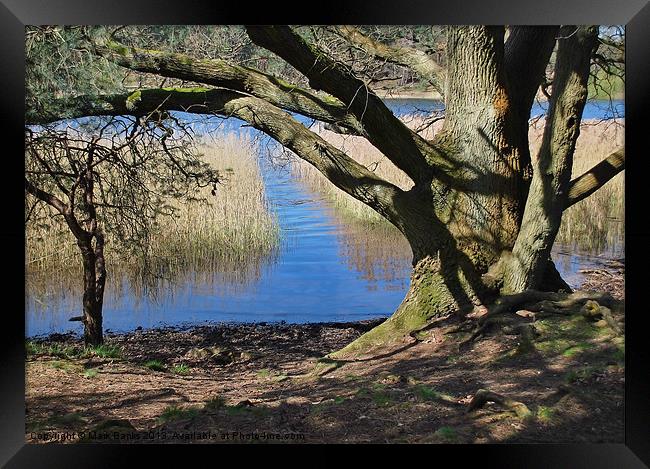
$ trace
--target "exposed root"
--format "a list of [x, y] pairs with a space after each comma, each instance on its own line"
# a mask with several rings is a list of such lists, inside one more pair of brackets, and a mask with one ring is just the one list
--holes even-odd
[[[475, 328], [470, 337], [458, 345], [461, 350], [495, 327], [503, 329], [506, 334], [514, 334], [522, 336], [522, 343], [532, 344], [537, 334], [535, 328], [529, 324], [523, 325], [511, 315], [516, 314], [533, 320], [546, 315], [560, 315], [569, 316], [582, 313], [588, 320], [604, 320], [616, 334], [621, 334], [621, 329], [611, 313], [612, 309], [619, 310], [623, 308], [622, 303], [607, 293], [589, 292], [580, 291], [571, 293], [528, 290], [517, 294], [502, 296], [487, 308], [487, 313], [481, 315], [467, 328], [467, 323], [462, 324], [446, 333], [469, 332]], [[459, 314], [451, 314], [429, 319], [410, 304], [405, 313], [387, 320], [342, 349], [328, 355], [319, 361], [312, 371], [299, 378], [304, 379], [314, 379], [325, 375], [348, 363], [365, 362], [386, 358], [414, 347], [423, 341], [422, 333], [439, 325], [450, 318], [457, 318]]]
[[318, 360], [317, 364], [307, 373], [302, 375], [296, 376], [295, 379], [302, 381], [312, 381], [317, 379], [339, 368], [344, 365], [344, 361], [332, 359], [326, 356]]
[[533, 417], [533, 414], [525, 404], [506, 397], [500, 394], [484, 389], [479, 389], [472, 398], [468, 405], [467, 411], [468, 413], [476, 409], [481, 408], [488, 402], [494, 402], [507, 409], [514, 412], [520, 419], [525, 420]]
[[597, 302], [601, 305], [611, 308], [620, 308], [620, 302], [607, 293], [591, 292], [586, 292], [580, 291], [572, 293], [567, 293], [545, 292], [534, 290], [529, 290], [516, 294], [503, 296], [496, 300], [494, 304], [488, 309], [488, 313], [479, 319], [479, 324], [483, 324], [496, 316], [506, 314], [513, 313], [516, 308], [524, 308], [530, 311], [568, 315], [573, 314], [588, 301], [592, 300]]
[[[488, 309], [488, 313], [478, 318], [478, 327], [467, 340], [461, 343], [459, 348], [466, 346], [485, 334], [495, 326], [502, 326], [511, 322], [506, 317], [511, 314], [515, 314], [522, 309], [527, 310], [523, 316], [535, 318], [550, 315], [560, 315], [569, 316], [577, 314], [581, 314], [589, 320], [604, 320], [618, 336], [622, 333], [621, 327], [612, 315], [612, 309], [617, 310], [623, 309], [623, 303], [612, 297], [609, 293], [587, 292], [562, 293], [528, 290], [521, 293], [500, 297]], [[525, 334], [531, 332], [522, 330]]]
[[341, 350], [332, 353], [320, 359], [311, 371], [306, 374], [297, 376], [295, 378], [309, 381], [323, 376], [349, 363], [368, 362], [388, 358], [397, 354], [405, 351], [421, 343], [425, 340], [423, 333], [437, 327], [448, 320], [453, 319], [454, 315], [447, 315], [435, 319], [421, 327], [404, 334], [401, 343], [394, 341], [390, 344], [382, 347], [376, 347], [367, 349], [375, 353], [367, 353], [363, 355], [340, 356]]
[[423, 341], [418, 335], [434, 327], [438, 321], [437, 321], [421, 328], [410, 332], [407, 337], [409, 337], [410, 341], [402, 345], [383, 352], [372, 355], [366, 356], [340, 359], [327, 356], [319, 360], [317, 364], [312, 371], [304, 376], [307, 378], [321, 377], [348, 363], [365, 362], [377, 360], [389, 357], [409, 349]]

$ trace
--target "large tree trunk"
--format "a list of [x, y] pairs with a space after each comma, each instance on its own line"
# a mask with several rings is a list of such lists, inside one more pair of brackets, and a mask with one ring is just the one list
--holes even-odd
[[597, 27], [566, 27], [561, 30], [564, 38], [559, 41], [552, 95], [542, 143], [538, 156], [533, 161], [534, 173], [521, 226], [521, 233], [512, 251], [511, 260], [505, 274], [504, 293], [516, 293], [528, 289], [538, 289], [543, 284], [547, 262], [561, 222], [562, 214], [568, 202], [569, 191], [574, 149], [580, 130], [580, 124], [586, 99], [591, 56], [597, 45]]
[[412, 334], [426, 327], [432, 320], [453, 313], [468, 313], [476, 305], [482, 304], [487, 291], [472, 265], [452, 247], [433, 255], [425, 257], [416, 262], [410, 280], [411, 285], [403, 301], [390, 318], [344, 348], [330, 355], [334, 359], [361, 358], [390, 352], [413, 340]]
[[[413, 341], [412, 334], [438, 318], [453, 313], [464, 315], [476, 306], [489, 303], [498, 295], [511, 252], [518, 237], [529, 183], [530, 159], [527, 134], [529, 114], [522, 112], [521, 102], [531, 103], [537, 86], [529, 86], [528, 92], [511, 93], [506, 74], [504, 51], [504, 29], [500, 27], [461, 27], [450, 29], [448, 45], [449, 63], [446, 97], [447, 111], [443, 128], [434, 141], [437, 147], [446, 149], [445, 155], [455, 169], [444, 176], [425, 182], [418, 181], [409, 195], [414, 199], [408, 205], [408, 209], [395, 206], [403, 222], [398, 226], [409, 241], [414, 255], [410, 289], [396, 312], [386, 321], [341, 350], [329, 355], [334, 359], [348, 359], [387, 353]], [[543, 34], [543, 52], [538, 64], [531, 65], [531, 74], [539, 74], [551, 53], [556, 29], [549, 28]], [[553, 289], [570, 289], [557, 273], [547, 253], [544, 265], [548, 267], [547, 283]]]

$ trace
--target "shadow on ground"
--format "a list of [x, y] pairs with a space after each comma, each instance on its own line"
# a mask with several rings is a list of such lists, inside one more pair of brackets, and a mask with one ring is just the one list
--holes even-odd
[[[522, 317], [521, 322], [533, 323], [536, 333], [532, 341], [506, 331], [496, 331], [464, 347], [458, 347], [471, 333], [457, 331], [458, 323], [431, 329], [419, 344], [390, 357], [362, 362], [349, 363], [318, 379], [305, 379], [302, 375], [312, 369], [318, 358], [352, 341], [375, 323], [290, 325], [279, 324], [202, 327], [197, 329], [145, 331], [109, 337], [107, 343], [122, 351], [118, 356], [77, 358], [73, 352], [55, 357], [52, 341], [43, 341], [27, 361], [27, 440], [34, 443], [56, 441], [57, 435], [77, 433], [65, 441], [146, 443], [211, 442], [313, 443], [318, 442], [487, 443], [498, 442], [624, 442], [624, 337], [607, 326], [594, 324], [581, 316], [554, 316], [536, 320]], [[524, 418], [494, 402], [468, 413], [469, 400], [480, 389], [486, 389], [525, 404], [531, 413]], [[57, 338], [73, 349], [80, 344], [70, 337]]]

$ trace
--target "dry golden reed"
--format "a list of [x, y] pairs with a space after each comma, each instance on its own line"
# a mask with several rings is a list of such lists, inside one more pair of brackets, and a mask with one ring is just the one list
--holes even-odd
[[[195, 270], [235, 270], [249, 259], [270, 256], [279, 246], [280, 233], [278, 221], [268, 206], [258, 163], [258, 147], [247, 135], [228, 134], [218, 141], [199, 143], [199, 149], [204, 159], [224, 175], [224, 182], [217, 187], [216, 197], [211, 196], [209, 188], [202, 189], [201, 196], [209, 201], [195, 201], [171, 202], [179, 209], [174, 217], [161, 217], [153, 229], [147, 247], [150, 259], [156, 265], [167, 271], [190, 269]], [[57, 217], [45, 219], [40, 225], [30, 224], [26, 227], [26, 266], [28, 273], [71, 271], [79, 271], [81, 267], [80, 255], [74, 239]], [[112, 248], [115, 244], [109, 234], [105, 250], [108, 269], [133, 268], [139, 260], [126, 256]]]

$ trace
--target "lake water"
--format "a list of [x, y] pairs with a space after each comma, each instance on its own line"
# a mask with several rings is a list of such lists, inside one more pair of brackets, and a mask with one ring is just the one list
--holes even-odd
[[[625, 118], [625, 105], [624, 100], [600, 100], [588, 102], [583, 112], [583, 120], [621, 118]], [[419, 113], [428, 114], [432, 112], [440, 111], [444, 111], [444, 103], [435, 100], [415, 99], [391, 99], [389, 106], [396, 115], [401, 115]], [[531, 118], [539, 117], [547, 112], [548, 108], [548, 102], [535, 101], [531, 110]]]
[[[277, 214], [283, 236], [282, 248], [276, 257], [256, 269], [254, 279], [238, 286], [226, 288], [219, 277], [189, 275], [180, 282], [163, 285], [152, 295], [138, 295], [126, 278], [108, 285], [104, 305], [104, 327], [112, 331], [128, 331], [139, 327], [148, 328], [166, 325], [184, 325], [211, 322], [291, 322], [348, 321], [388, 316], [399, 305], [409, 285], [410, 255], [404, 246], [391, 250], [381, 249], [381, 233], [374, 238], [362, 228], [351, 226], [340, 220], [321, 197], [307, 191], [292, 178], [288, 169], [274, 166], [262, 158], [263, 174], [268, 199]], [[61, 288], [52, 282], [52, 288], [40, 288], [38, 294], [28, 288], [26, 298], [26, 336], [68, 331], [82, 332], [82, 323], [67, 321], [70, 317], [79, 315], [81, 299], [78, 287]], [[597, 267], [607, 258], [623, 258], [623, 245], [606, 253], [578, 254], [563, 246], [555, 246], [553, 255], [559, 270], [572, 286], [578, 286], [581, 280], [580, 269]], [[440, 108], [440, 103], [424, 100], [393, 100], [390, 104], [396, 114], [412, 113], [416, 109], [427, 111]], [[609, 102], [588, 105], [584, 114], [587, 119], [611, 117]], [[624, 113], [623, 102], [613, 102], [618, 118]], [[239, 123], [232, 121], [218, 121], [227, 131]], [[202, 125], [214, 125], [208, 118]], [[533, 115], [543, 109], [533, 109]]]

